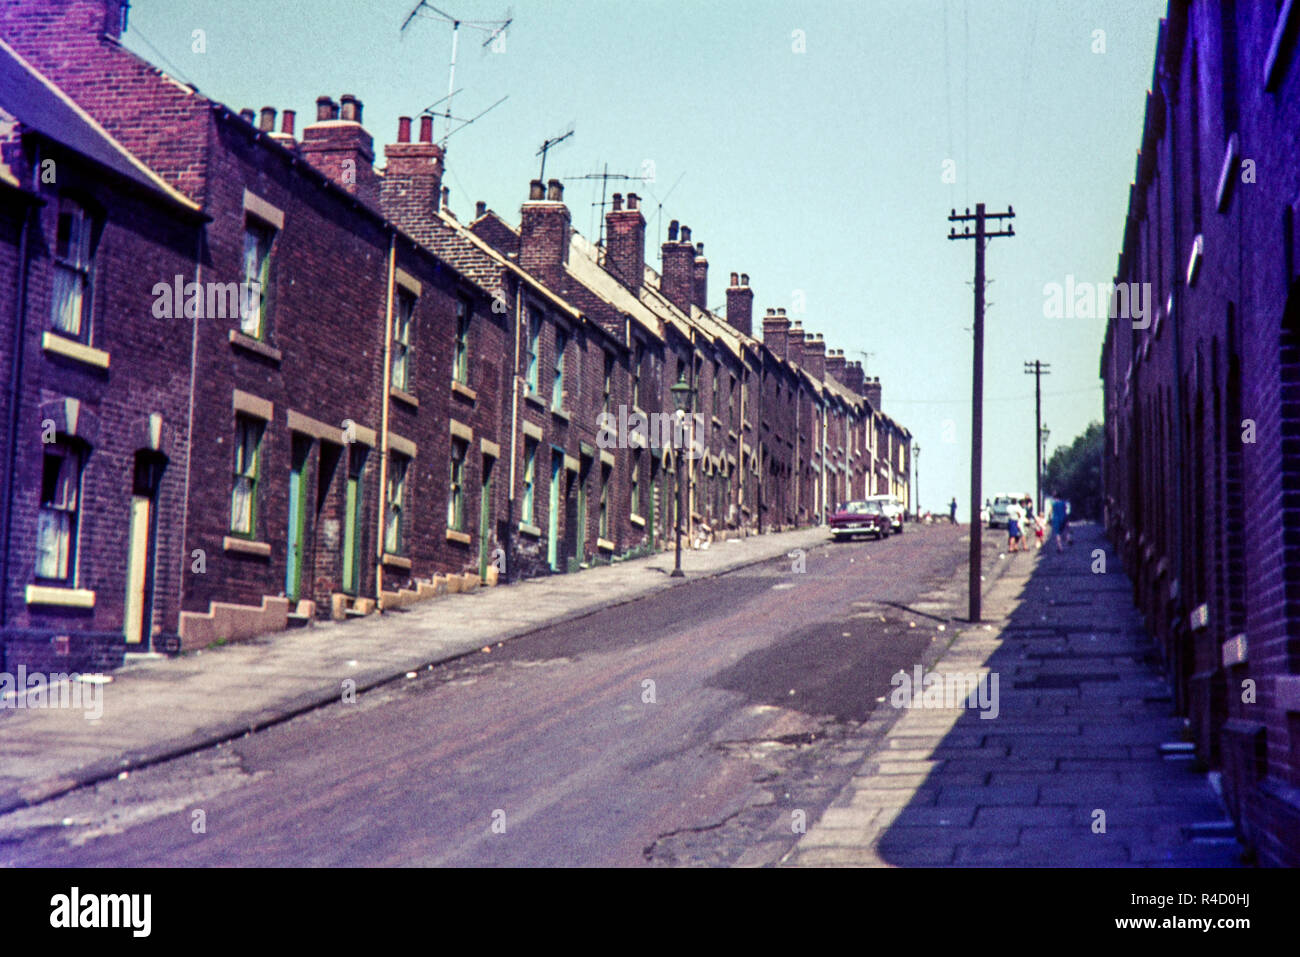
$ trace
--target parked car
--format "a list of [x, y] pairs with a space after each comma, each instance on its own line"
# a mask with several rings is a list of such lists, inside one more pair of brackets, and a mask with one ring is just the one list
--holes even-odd
[[1011, 505], [1021, 501], [1030, 496], [1024, 495], [1017, 495], [1001, 494], [993, 498], [988, 521], [988, 528], [1006, 527], [1008, 520], [1008, 510]]
[[872, 535], [878, 540], [889, 536], [891, 528], [891, 522], [880, 503], [868, 500], [858, 500], [840, 504], [830, 516], [829, 524], [832, 540], [839, 541], [852, 538], [857, 535]]
[[865, 501], [879, 504], [890, 522], [892, 532], [901, 534], [904, 530], [905, 509], [900, 499], [889, 495], [867, 496]]

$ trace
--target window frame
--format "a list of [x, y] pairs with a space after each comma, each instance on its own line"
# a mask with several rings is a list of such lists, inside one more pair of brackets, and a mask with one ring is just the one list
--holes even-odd
[[465, 533], [465, 512], [466, 468], [468, 460], [469, 442], [461, 437], [452, 437], [449, 456], [449, 474], [447, 524], [447, 531]]
[[[397, 291], [396, 306], [393, 316], [392, 349], [390, 372], [390, 386], [399, 390], [410, 393], [413, 386], [413, 359], [412, 330], [417, 300], [417, 296], [409, 290], [400, 287]], [[399, 367], [402, 373], [399, 382]]]
[[[37, 514], [35, 579], [40, 582], [75, 588], [79, 579], [79, 538], [81, 530], [80, 513], [81, 509], [86, 453], [85, 445], [61, 436], [55, 442], [46, 444], [43, 451], [40, 497]], [[67, 538], [63, 543], [62, 574], [48, 575], [43, 573], [43, 559], [47, 552], [42, 546], [45, 525], [43, 516], [51, 513], [61, 517], [67, 527], [59, 533]], [[65, 493], [63, 505], [52, 504], [57, 494], [46, 497], [47, 472], [50, 459], [56, 456], [56, 450], [61, 450], [59, 469], [55, 476], [55, 484], [66, 489], [68, 485], [64, 471], [70, 461], [76, 464], [71, 488], [73, 503], [71, 508], [67, 507]]]
[[[60, 196], [55, 217], [55, 239], [52, 263], [53, 284], [51, 291], [50, 329], [57, 334], [80, 343], [90, 344], [95, 287], [94, 279], [95, 263], [101, 219], [90, 206], [72, 197]], [[80, 282], [80, 297], [74, 329], [70, 330], [63, 326], [61, 319], [60, 277], [71, 275], [73, 283]], [[67, 241], [60, 235], [65, 216], [72, 216], [80, 226], [78, 249], [70, 256], [65, 244], [72, 246], [71, 229]]]
[[[231, 536], [257, 540], [258, 514], [258, 496], [263, 455], [263, 446], [267, 424], [265, 420], [243, 413], [235, 413], [235, 443], [233, 451], [232, 483], [230, 495], [231, 511], [229, 525]], [[241, 480], [248, 482], [248, 528], [243, 530], [236, 527], [235, 498]], [[253, 445], [251, 471], [246, 461], [243, 472], [239, 467], [242, 454], [246, 454], [245, 430], [255, 429], [256, 435]]]
[[[278, 231], [276, 227], [250, 212], [245, 211], [243, 236], [242, 269], [242, 288], [249, 290], [247, 297], [241, 295], [240, 333], [258, 341], [266, 343], [269, 339], [269, 305], [271, 289], [271, 263], [275, 241]], [[265, 239], [265, 249], [261, 254], [256, 280], [252, 279], [249, 270], [249, 242], [251, 236], [257, 241]], [[255, 331], [250, 331], [248, 324], [250, 317], [244, 313], [243, 306], [253, 301], [251, 286], [257, 284], [257, 323]]]
[[472, 307], [467, 299], [462, 296], [456, 298], [456, 318], [455, 341], [453, 357], [453, 381], [469, 386], [470, 337], [472, 318]]
[[543, 317], [540, 311], [534, 307], [530, 307], [526, 347], [526, 367], [525, 382], [530, 394], [537, 395], [539, 391], [539, 377], [541, 338], [541, 333], [543, 322]]
[[524, 445], [523, 498], [521, 509], [521, 521], [530, 525], [534, 524], [536, 499], [535, 493], [536, 457], [539, 441], [530, 437], [526, 437]]
[[611, 540], [609, 529], [609, 489], [612, 477], [612, 467], [602, 462], [600, 472], [600, 489], [598, 509], [598, 536], [607, 541]]
[[397, 556], [406, 556], [407, 501], [407, 479], [411, 462], [410, 457], [402, 453], [391, 451], [387, 478], [384, 547], [384, 553]]
[[569, 336], [567, 330], [558, 324], [555, 329], [555, 350], [553, 375], [551, 389], [551, 407], [558, 410], [563, 408], [565, 369], [565, 355], [567, 350]]

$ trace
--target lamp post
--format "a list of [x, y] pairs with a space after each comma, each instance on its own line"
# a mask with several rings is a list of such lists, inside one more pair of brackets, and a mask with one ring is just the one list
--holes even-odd
[[[675, 453], [677, 496], [677, 503], [675, 527], [675, 566], [669, 577], [684, 577], [681, 564], [682, 514], [685, 506], [683, 498], [682, 459], [684, 452], [685, 441], [675, 441]], [[686, 416], [692, 405], [694, 390], [684, 379], [680, 379], [670, 389], [678, 423], [675, 439], [686, 435]]]
[[1042, 463], [1039, 475], [1039, 485], [1038, 506], [1040, 513], [1043, 509], [1042, 480], [1044, 475], [1047, 462], [1047, 450], [1049, 431], [1047, 424], [1044, 422], [1040, 429], [1040, 462]]
[[915, 500], [913, 504], [913, 519], [919, 521], [921, 515], [919, 495], [919, 457], [922, 450], [920, 445], [917, 443], [913, 445], [913, 457], [912, 466], [914, 478], [915, 490]]

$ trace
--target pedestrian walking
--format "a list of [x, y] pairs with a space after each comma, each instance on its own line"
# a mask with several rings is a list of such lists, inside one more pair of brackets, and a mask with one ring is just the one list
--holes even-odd
[[1066, 522], [1066, 502], [1061, 499], [1053, 499], [1050, 512], [1051, 518], [1052, 537], [1055, 541], [1057, 553], [1064, 552], [1063, 544], [1064, 530]]
[[958, 505], [955, 495], [951, 501], [949, 507], [949, 512], [950, 524], [956, 524], [956, 517]]
[[1007, 509], [1008, 551], [1013, 552], [1019, 551], [1022, 540], [1022, 533], [1020, 523], [1024, 516], [1023, 510], [1019, 504], [1012, 502]]

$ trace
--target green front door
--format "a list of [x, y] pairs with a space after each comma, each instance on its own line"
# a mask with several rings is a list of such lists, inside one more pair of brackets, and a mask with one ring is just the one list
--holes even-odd
[[364, 516], [363, 501], [363, 475], [367, 449], [354, 443], [350, 448], [346, 493], [342, 554], [343, 564], [343, 591], [350, 595], [357, 595], [360, 589], [362, 558], [361, 548]]
[[307, 462], [311, 447], [311, 438], [294, 434], [288, 492], [288, 531], [286, 545], [286, 570], [285, 595], [295, 601], [300, 598], [303, 561], [303, 543], [305, 524], [306, 502], [303, 485]]
[[492, 470], [496, 459], [485, 455], [482, 459], [482, 473], [480, 503], [479, 542], [479, 570], [481, 579], [486, 581], [490, 558], [491, 512], [491, 494]]
[[560, 485], [563, 469], [563, 453], [553, 450], [552, 455], [548, 517], [548, 564], [553, 571], [559, 571], [558, 557], [559, 543], [558, 539], [559, 531]]

